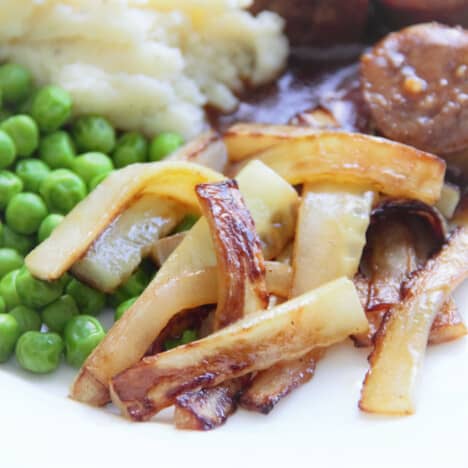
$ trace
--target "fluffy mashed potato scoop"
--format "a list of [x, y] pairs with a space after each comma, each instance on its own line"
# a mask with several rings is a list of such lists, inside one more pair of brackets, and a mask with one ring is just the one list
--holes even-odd
[[284, 65], [288, 54], [288, 44], [283, 32], [283, 20], [271, 12], [264, 12], [255, 17], [245, 10], [250, 4], [248, 0], [3, 0], [0, 12], [0, 59], [14, 61], [30, 68], [39, 84], [55, 83], [68, 90], [74, 98], [76, 114], [95, 113], [107, 116], [114, 124], [123, 129], [138, 129], [150, 135], [164, 131], [177, 131], [189, 138], [199, 133], [206, 125], [204, 106], [210, 105], [227, 112], [233, 110], [238, 102], [236, 96], [246, 84], [257, 85], [265, 83], [275, 78]]

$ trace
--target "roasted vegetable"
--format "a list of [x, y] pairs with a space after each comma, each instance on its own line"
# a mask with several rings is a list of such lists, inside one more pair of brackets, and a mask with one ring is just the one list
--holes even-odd
[[[304, 185], [302, 202], [299, 212], [293, 256], [293, 277], [291, 297], [295, 297], [342, 276], [353, 278], [357, 272], [366, 239], [366, 231], [369, 224], [372, 204], [375, 197], [373, 193], [357, 187], [343, 187], [330, 184]], [[318, 359], [323, 355], [324, 350], [315, 350], [296, 361], [282, 362], [258, 374], [254, 379], [250, 388], [241, 396], [241, 405], [249, 409], [264, 412], [269, 412], [285, 396], [295, 388], [311, 379]]]
[[104, 292], [112, 292], [126, 280], [139, 265], [142, 259], [147, 256], [157, 240], [171, 232], [183, 215], [183, 207], [178, 203], [152, 195], [145, 195], [133, 203], [114, 220], [94, 242], [87, 251], [83, 258], [77, 261], [72, 268], [72, 273], [83, 281]]
[[[225, 181], [220, 183], [199, 185], [196, 189], [204, 215], [208, 223], [217, 259], [218, 285], [217, 306], [213, 322], [213, 332], [252, 313], [265, 309], [268, 303], [268, 296], [266, 284], [266, 272], [259, 239], [255, 230], [254, 222], [243, 201], [235, 181]], [[220, 425], [234, 412], [237, 406], [237, 395], [242, 388], [243, 382], [238, 380], [225, 382], [219, 386], [182, 395], [176, 399], [175, 419], [177, 427], [187, 429], [211, 429]]]
[[[71, 395], [75, 399], [97, 405], [105, 404], [108, 400], [107, 386], [110, 378], [138, 361], [145, 353], [172, 317], [182, 310], [216, 302], [216, 283], [211, 276], [204, 274], [204, 269], [216, 266], [216, 259], [206, 221], [203, 217], [195, 225], [159, 271], [156, 277], [136, 302], [112, 328], [104, 339], [87, 360], [73, 384]], [[244, 169], [237, 179], [243, 196], [255, 222], [257, 232], [261, 240], [265, 257], [270, 258], [282, 250], [293, 236], [298, 197], [293, 188], [271, 170], [259, 162], [253, 162]]]
[[468, 228], [462, 227], [455, 231], [438, 255], [429, 261], [425, 267], [416, 274], [404, 299], [390, 310], [378, 332], [375, 341], [375, 348], [369, 358], [370, 367], [363, 385], [359, 406], [363, 411], [382, 414], [406, 415], [414, 412], [414, 393], [418, 373], [423, 361], [431, 327], [437, 313], [459, 283], [468, 276]]
[[198, 204], [194, 191], [195, 184], [218, 181], [224, 178], [221, 174], [198, 165], [182, 162], [164, 163], [134, 164], [111, 174], [84, 200], [73, 209], [47, 239], [27, 256], [25, 262], [32, 274], [41, 279], [52, 280], [59, 278], [79, 259], [83, 256], [92, 244], [120, 213], [131, 203], [142, 196], [150, 194], [174, 200], [198, 210]]
[[342, 278], [267, 311], [254, 314], [196, 342], [150, 357], [144, 358], [141, 362], [122, 372], [112, 379], [111, 388], [112, 399], [125, 416], [137, 421], [147, 420], [163, 408], [172, 404], [177, 396], [185, 392], [218, 385], [227, 380], [270, 367], [281, 360], [298, 358], [317, 347], [327, 346], [344, 339], [352, 333], [366, 331], [367, 322], [352, 281]]
[[292, 184], [311, 183], [326, 181], [357, 184], [391, 196], [420, 200], [432, 205], [439, 199], [443, 184], [445, 171], [445, 162], [434, 156], [411, 147], [384, 139], [356, 133], [316, 131], [300, 127], [243, 125], [240, 132], [237, 126], [227, 132], [225, 139], [231, 161], [238, 161], [251, 157], [261, 160]]

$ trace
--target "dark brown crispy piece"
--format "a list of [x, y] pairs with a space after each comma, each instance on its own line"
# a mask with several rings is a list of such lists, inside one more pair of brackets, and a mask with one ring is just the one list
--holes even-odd
[[[410, 221], [403, 216], [396, 216], [397, 208], [387, 210], [388, 218], [383, 218], [373, 224], [369, 230], [367, 247], [365, 255], [370, 277], [368, 281], [369, 287], [369, 299], [365, 308], [367, 317], [369, 321], [369, 332], [365, 335], [353, 336], [353, 341], [357, 347], [365, 347], [372, 346], [374, 337], [381, 325], [385, 315], [391, 308], [402, 300], [411, 284], [408, 280], [414, 272], [423, 267], [430, 255], [439, 244], [441, 236], [445, 236], [438, 223], [428, 217], [422, 216], [424, 222], [420, 223], [414, 219]], [[465, 327], [455, 307], [454, 301], [450, 299], [442, 308], [437, 316], [430, 333], [429, 343], [434, 344], [454, 340], [464, 335]], [[431, 235], [427, 229], [428, 225], [434, 228]]]
[[204, 184], [196, 186], [196, 191], [204, 214], [207, 220], [215, 249], [218, 268], [218, 302], [213, 329], [217, 330], [232, 323], [247, 314], [265, 308], [268, 302], [268, 296], [265, 279], [266, 271], [260, 241], [256, 232], [254, 221], [243, 200], [236, 182], [233, 179], [214, 184]]
[[[260, 241], [256, 232], [254, 222], [242, 198], [236, 182], [232, 180], [215, 184], [200, 185], [196, 188], [203, 214], [207, 220], [216, 254], [218, 267], [218, 303], [214, 317], [213, 327], [214, 331], [232, 323], [250, 313], [266, 308], [268, 299], [266, 284], [266, 271]], [[192, 392], [179, 396], [176, 401], [175, 420], [176, 427], [183, 429], [202, 430], [210, 430], [222, 424], [237, 409], [237, 397], [243, 385], [244, 380], [237, 379], [213, 388]]]
[[176, 398], [175, 424], [178, 429], [195, 430], [199, 430], [204, 431], [213, 429], [223, 424], [231, 414], [233, 414], [237, 408], [238, 397], [245, 381], [240, 378], [225, 383], [216, 387], [204, 389], [196, 392], [189, 392]]
[[279, 363], [265, 371], [260, 371], [252, 382], [252, 384], [242, 395], [240, 399], [241, 406], [249, 410], [267, 414], [285, 397], [295, 389], [311, 380], [314, 375], [317, 361], [321, 358], [324, 353], [322, 349], [317, 349], [298, 359]]

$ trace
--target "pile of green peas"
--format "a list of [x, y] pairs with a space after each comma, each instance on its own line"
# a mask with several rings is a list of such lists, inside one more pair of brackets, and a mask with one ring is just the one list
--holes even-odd
[[[119, 319], [136, 300], [154, 275], [154, 267], [144, 264], [109, 297], [66, 274], [57, 281], [47, 282], [34, 278], [24, 265], [24, 257], [39, 243], [47, 239], [67, 214], [113, 171], [131, 164], [162, 160], [183, 144], [183, 138], [175, 133], [161, 133], [149, 141], [138, 132], [118, 133], [105, 117], [94, 115], [86, 115], [72, 118], [72, 99], [66, 90], [52, 85], [36, 88], [30, 72], [19, 64], [7, 63], [0, 66], [0, 354], [0, 362], [6, 362], [14, 353], [21, 368], [36, 373], [50, 373], [58, 367], [64, 354], [68, 364], [78, 368], [106, 334], [97, 316], [108, 304], [115, 308], [115, 320]], [[179, 230], [188, 229], [195, 220], [185, 219]], [[185, 343], [192, 335], [186, 333], [178, 342]], [[170, 347], [174, 346], [177, 341], [171, 340]]]

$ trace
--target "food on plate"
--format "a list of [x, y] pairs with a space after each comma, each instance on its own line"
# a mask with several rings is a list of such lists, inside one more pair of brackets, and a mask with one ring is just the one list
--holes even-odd
[[464, 0], [379, 0], [378, 3], [381, 9], [386, 22], [393, 26], [400, 27], [406, 25], [434, 21], [438, 21], [445, 24], [454, 25], [462, 25], [466, 27], [468, 24], [468, 2]]
[[63, 349], [63, 340], [59, 334], [51, 332], [44, 333], [37, 331], [28, 331], [21, 336], [18, 340], [15, 351], [17, 360], [22, 368], [31, 372], [39, 374], [49, 373], [55, 370], [58, 366], [60, 362]]
[[363, 39], [368, 18], [369, 0], [349, 0], [345, 2], [338, 0], [254, 0], [252, 8], [255, 13], [264, 10], [271, 10], [280, 14], [286, 21], [286, 32], [291, 42], [294, 47], [328, 47], [340, 44], [358, 42]]
[[[339, 279], [267, 311], [258, 312], [198, 341], [152, 357], [145, 358], [139, 363], [114, 377], [111, 384], [111, 394], [114, 402], [128, 418], [135, 420], [146, 420], [165, 407], [169, 406], [178, 395], [186, 391], [215, 386], [227, 380], [270, 367], [281, 359], [291, 359], [299, 357], [315, 347], [326, 346], [339, 341], [358, 330], [362, 331], [367, 328], [367, 321], [361, 307], [354, 285], [348, 279]], [[229, 354], [229, 349], [237, 351]]]
[[379, 131], [387, 137], [436, 154], [445, 154], [460, 150], [468, 146], [468, 136], [465, 130], [465, 123], [468, 118], [468, 87], [466, 57], [468, 50], [468, 32], [460, 28], [453, 28], [439, 24], [428, 23], [409, 27], [388, 35], [368, 53], [364, 54], [361, 60], [364, 96], [369, 106], [372, 116]]
[[[172, 317], [182, 310], [209, 304], [216, 301], [216, 291], [212, 291], [213, 279], [204, 274], [204, 269], [216, 265], [216, 259], [205, 218], [200, 219], [165, 263], [156, 276], [138, 300], [115, 325], [87, 361], [73, 384], [71, 394], [73, 398], [100, 406], [109, 400], [107, 388], [110, 378], [138, 361], [145, 353]], [[250, 209], [261, 241], [264, 254], [267, 259], [274, 257], [282, 250], [293, 234], [298, 196], [294, 189], [275, 173], [259, 162], [254, 161], [245, 167], [237, 179], [247, 205]], [[186, 190], [196, 192], [190, 182]]]
[[418, 271], [408, 286], [408, 290], [402, 302], [393, 307], [384, 319], [383, 325], [379, 328], [375, 341], [375, 347], [369, 358], [370, 368], [364, 382], [359, 406], [363, 411], [384, 414], [394, 414], [399, 415], [410, 414], [415, 411], [414, 395], [418, 373], [423, 361], [431, 326], [438, 311], [459, 283], [468, 276], [468, 229], [463, 223], [452, 235], [448, 242], [434, 258], [430, 259], [422, 270]]
[[[242, 198], [236, 182], [232, 181], [201, 185], [196, 188], [203, 214], [207, 220], [216, 256], [218, 277], [218, 291], [217, 306], [211, 321], [211, 332], [214, 332], [243, 318], [250, 314], [267, 308], [268, 296], [266, 280], [266, 272], [260, 239], [256, 233], [254, 221]], [[245, 383], [243, 379], [236, 379], [211, 388], [180, 395], [176, 400], [174, 421], [179, 429], [212, 429], [222, 424], [237, 408], [237, 398]]]
[[[240, 144], [228, 143], [229, 155], [232, 161], [239, 161], [253, 156], [266, 164], [292, 184], [322, 181], [332, 177], [346, 183], [365, 185], [391, 196], [421, 200], [430, 204], [435, 203], [440, 197], [445, 171], [445, 163], [437, 157], [408, 146], [361, 134], [340, 132], [325, 132], [309, 131], [307, 135], [302, 135], [303, 129], [297, 130], [293, 127], [289, 130], [282, 125], [278, 128], [258, 126], [254, 124], [249, 132], [248, 126], [243, 126], [243, 131], [238, 133], [235, 128], [227, 133], [230, 138], [240, 139]], [[258, 140], [254, 150], [250, 155], [242, 150], [238, 153], [236, 149], [243, 146], [249, 139]], [[271, 144], [273, 138], [277, 144]], [[286, 152], [288, 157], [283, 157]]]
[[[210, 105], [224, 112], [232, 111], [239, 102], [237, 95], [248, 85], [255, 86], [269, 82], [277, 77], [286, 63], [288, 51], [287, 41], [282, 32], [283, 20], [273, 12], [263, 12], [255, 17], [245, 10], [249, 2], [209, 0], [201, 7], [194, 7], [193, 0], [173, 2], [126, 0], [49, 0], [45, 2], [32, 2], [28, 0], [5, 0], [0, 15], [0, 59], [13, 61], [27, 67], [40, 85], [56, 85], [66, 90], [74, 100], [74, 115], [95, 114], [108, 118], [120, 129], [142, 131], [150, 137], [163, 132], [176, 132], [187, 138], [194, 137], [207, 126], [204, 107]], [[22, 87], [31, 86], [29, 76], [22, 79]]]
[[70, 215], [56, 228], [48, 239], [36, 250], [29, 255], [26, 261], [28, 268], [40, 278], [50, 280], [58, 278], [70, 268], [89, 248], [98, 237], [111, 223], [128, 203], [145, 194], [152, 194], [161, 196], [197, 208], [195, 196], [190, 189], [196, 184], [221, 179], [220, 175], [206, 168], [188, 163], [176, 162], [168, 162], [163, 164], [157, 163], [132, 165], [107, 177], [81, 204], [77, 205]]
[[[433, 22], [417, 25], [381, 37], [386, 26], [377, 13], [383, 9], [439, 16], [439, 3], [355, 0], [350, 2], [246, 0], [54, 0], [34, 2], [8, 0], [0, 12], [0, 56], [12, 61], [0, 65], [0, 362], [15, 356], [20, 368], [38, 374], [54, 372], [63, 361], [78, 370], [69, 392], [72, 399], [99, 407], [112, 402], [129, 420], [146, 421], [168, 406], [174, 406], [173, 421], [178, 429], [209, 430], [220, 426], [240, 407], [267, 415], [288, 395], [314, 377], [317, 366], [327, 367], [327, 348], [350, 337], [356, 346], [369, 348], [369, 371], [364, 379], [359, 406], [365, 412], [404, 415], [415, 411], [414, 387], [427, 347], [459, 339], [468, 334], [462, 313], [451, 294], [468, 273], [467, 150], [465, 68], [468, 32]], [[112, 308], [114, 324], [107, 330], [101, 311]], [[447, 16], [463, 11], [464, 5], [455, 1], [447, 5]], [[289, 61], [284, 25], [294, 52]]]

